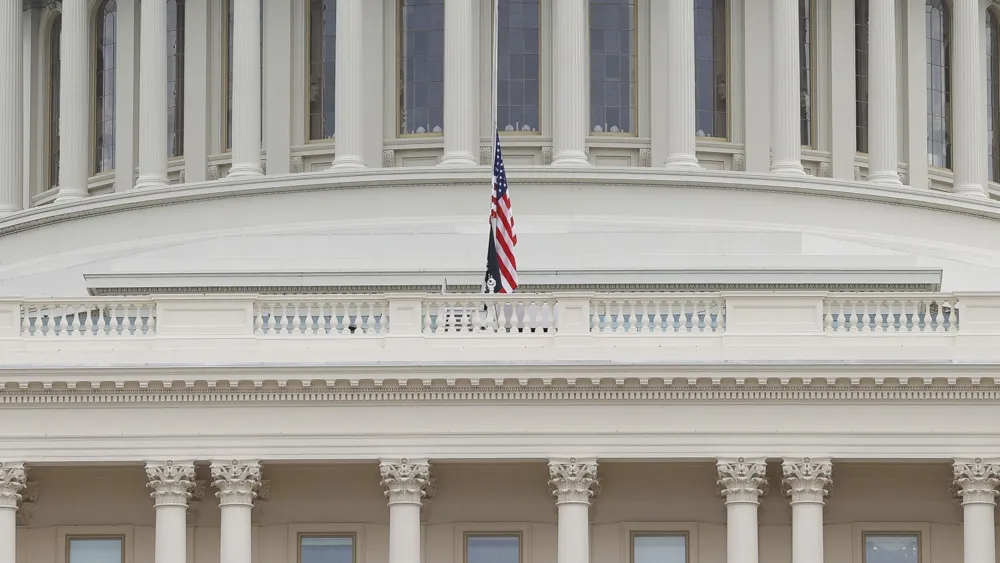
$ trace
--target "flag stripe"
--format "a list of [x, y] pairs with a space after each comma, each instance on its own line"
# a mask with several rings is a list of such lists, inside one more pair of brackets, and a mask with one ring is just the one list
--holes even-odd
[[493, 279], [493, 291], [499, 293], [511, 293], [517, 289], [518, 285], [516, 261], [514, 251], [517, 241], [513, 214], [509, 195], [506, 175], [501, 152], [498, 131], [495, 131], [495, 148], [492, 181], [491, 212], [490, 220], [491, 230], [486, 272], [487, 289]]

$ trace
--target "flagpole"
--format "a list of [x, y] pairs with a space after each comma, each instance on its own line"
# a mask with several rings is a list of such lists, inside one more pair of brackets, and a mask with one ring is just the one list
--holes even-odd
[[500, 0], [493, 0], [492, 35], [492, 71], [491, 75], [492, 79], [492, 123], [494, 131], [491, 141], [493, 145], [493, 157], [490, 164], [495, 164], [496, 152], [496, 141], [495, 136], [498, 135], [498, 125], [497, 121], [498, 107], [498, 40], [499, 18], [499, 4]]

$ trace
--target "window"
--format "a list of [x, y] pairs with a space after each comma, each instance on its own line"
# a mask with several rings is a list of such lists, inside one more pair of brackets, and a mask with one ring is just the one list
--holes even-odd
[[868, 45], [869, 13], [869, 0], [855, 0], [855, 78], [856, 100], [856, 151], [862, 153], [868, 153], [868, 65], [869, 49]]
[[810, 148], [813, 144], [813, 94], [814, 90], [813, 83], [813, 47], [815, 39], [813, 29], [813, 0], [799, 0], [799, 21], [800, 25], [799, 34], [800, 88], [800, 112], [801, 144]]
[[694, 16], [695, 20], [696, 98], [697, 117], [696, 122], [696, 134], [701, 137], [727, 138], [727, 80], [728, 76], [727, 59], [727, 0], [695, 0]]
[[48, 185], [53, 188], [59, 184], [59, 151], [60, 140], [59, 131], [60, 109], [61, 55], [60, 51], [61, 45], [61, 15], [57, 15], [51, 25], [48, 45], [49, 49], [49, 79], [48, 100], [50, 109], [47, 135], [48, 149], [47, 153], [48, 159]]
[[499, 4], [497, 71], [497, 125], [500, 131], [539, 132], [539, 102], [540, 96], [539, 81], [540, 59], [540, 0], [497, 0]]
[[349, 535], [300, 535], [299, 540], [299, 563], [354, 563], [355, 556], [354, 551], [354, 537]]
[[951, 84], [950, 61], [951, 54], [950, 37], [950, 14], [945, 0], [926, 0], [927, 60], [927, 93], [928, 165], [946, 168], [952, 167], [952, 150], [950, 141], [951, 123]]
[[622, 133], [635, 134], [636, 114], [636, 9], [635, 0], [590, 0], [589, 10], [590, 93], [591, 131], [595, 133]]
[[68, 563], [123, 563], [124, 559], [123, 538], [119, 537], [71, 537], [67, 539], [68, 545]]
[[466, 539], [466, 563], [520, 563], [520, 547], [521, 537], [517, 534], [467, 534]]
[[[224, 140], [226, 150], [230, 150], [232, 146], [233, 76], [233, 59], [234, 45], [233, 41], [234, 17], [233, 8], [234, 0], [226, 0], [225, 5], [227, 16], [227, 24], [225, 36], [225, 43], [227, 51], [226, 57], [225, 110], [226, 119]], [[260, 39], [261, 61], [261, 75], [263, 72], [263, 0], [260, 0]], [[263, 80], [261, 80], [261, 92], [263, 95]], [[260, 132], [263, 139], [263, 126]]]
[[664, 534], [644, 533], [632, 535], [632, 563], [687, 563], [687, 536], [683, 534]]
[[424, 134], [441, 134], [443, 130], [444, 36], [444, 21], [443, 0], [401, 0], [400, 29], [401, 53], [401, 92], [400, 135]]
[[988, 146], [989, 180], [993, 182], [1000, 182], [1000, 21], [997, 16], [997, 12], [990, 8], [987, 12], [987, 20], [986, 24], [988, 59], [987, 82], [988, 92], [987, 96], [988, 102], [987, 124], [988, 132]]
[[920, 562], [919, 551], [919, 534], [897, 533], [893, 534], [875, 533], [865, 533], [864, 538], [864, 556], [863, 563], [916, 563]]
[[112, 171], [115, 166], [115, 118], [116, 72], [117, 5], [115, 0], [103, 0], [98, 7], [95, 23], [95, 99], [94, 116], [95, 122], [94, 141], [94, 172], [99, 173]]
[[184, 52], [185, 32], [184, 28], [185, 12], [184, 0], [167, 0], [168, 96], [168, 157], [174, 157], [183, 156], [184, 100]]
[[335, 87], [336, 27], [336, 0], [310, 0], [309, 19], [308, 69], [309, 73], [309, 140], [329, 139], [335, 137]]

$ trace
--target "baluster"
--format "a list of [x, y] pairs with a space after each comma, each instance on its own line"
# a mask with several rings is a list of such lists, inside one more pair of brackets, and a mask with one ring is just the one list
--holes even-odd
[[20, 332], [22, 336], [34, 336], [33, 332], [31, 329], [31, 323], [29, 315], [30, 305], [22, 304], [20, 307], [21, 320]]

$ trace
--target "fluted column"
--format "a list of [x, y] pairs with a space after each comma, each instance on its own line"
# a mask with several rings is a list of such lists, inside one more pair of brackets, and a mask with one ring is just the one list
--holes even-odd
[[799, 17], [797, 0], [771, 0], [771, 164], [770, 171], [779, 174], [805, 174], [801, 161], [801, 130], [800, 126], [801, 108], [799, 48]]
[[167, 145], [167, 22], [167, 11], [166, 2], [152, 1], [141, 2], [139, 92], [139, 173], [135, 188], [152, 188], [168, 186], [167, 171], [168, 150]]
[[828, 493], [826, 487], [832, 483], [832, 465], [829, 459], [785, 459], [783, 463], [784, 484], [787, 494], [791, 497], [792, 515], [792, 563], [823, 563], [824, 554], [823, 541], [823, 512], [824, 500]]
[[233, 0], [233, 85], [232, 108], [232, 165], [227, 177], [232, 178], [261, 176], [263, 172], [261, 160], [261, 53], [260, 4], [259, 0]]
[[766, 467], [764, 458], [753, 459], [739, 458], [737, 459], [720, 459], [717, 464], [719, 479], [717, 483], [721, 488], [721, 493], [725, 498], [727, 513], [727, 563], [757, 563], [759, 555], [758, 538], [758, 513], [759, 497], [767, 493]]
[[963, 506], [964, 556], [964, 563], [996, 563], [995, 521], [994, 514], [998, 492], [997, 487], [1000, 482], [1000, 460], [985, 461], [979, 458], [970, 460], [954, 460], [954, 483]]
[[363, 0], [337, 0], [336, 15], [336, 51], [337, 55], [335, 77], [335, 157], [331, 168], [336, 170], [366, 168], [363, 156], [364, 107], [363, 48], [364, 25], [363, 16]]
[[570, 458], [549, 460], [550, 485], [556, 500], [558, 514], [557, 533], [557, 563], [590, 563], [589, 519], [590, 499], [594, 496], [597, 483], [597, 461]]
[[389, 563], [420, 563], [421, 553], [420, 509], [429, 483], [429, 465], [427, 460], [404, 459], [395, 460], [384, 460], [380, 463], [381, 485], [384, 487], [390, 513]]
[[186, 563], [186, 511], [194, 484], [195, 472], [193, 463], [176, 463], [168, 461], [164, 463], [147, 463], [146, 472], [149, 481], [146, 485], [154, 491], [149, 495], [154, 499], [155, 525], [154, 563]]
[[954, 181], [954, 193], [970, 197], [987, 198], [985, 188], [987, 175], [985, 109], [981, 108], [982, 92], [986, 87], [985, 74], [982, 68], [981, 33], [983, 12], [979, 8], [979, 0], [953, 0], [952, 49], [953, 96], [951, 105], [954, 119], [953, 159]]
[[700, 168], [696, 155], [696, 107], [694, 31], [694, 2], [684, 1], [671, 1], [666, 3], [669, 28], [666, 32], [668, 49], [666, 55], [667, 93], [667, 131], [666, 144], [667, 154], [665, 165], [668, 169], [695, 169]]
[[0, 0], [0, 216], [22, 210], [23, 205], [22, 164], [22, 116], [24, 112], [22, 105], [22, 77], [21, 2], [17, 0]]
[[477, 89], [478, 74], [475, 63], [478, 57], [475, 39], [479, 27], [473, 2], [466, 0], [444, 0], [445, 19], [444, 88], [444, 153], [440, 162], [441, 166], [478, 166], [478, 110], [480, 101]]
[[[21, 497], [21, 493], [26, 487], [26, 472], [23, 463], [0, 463], [0, 563], [16, 563], [16, 515]], [[13, 3], [13, 0], [5, 0], [9, 3]]]
[[896, 34], [895, 1], [869, 0], [869, 29], [868, 40], [869, 58], [868, 69], [869, 101], [868, 106], [869, 182], [888, 185], [902, 185], [897, 169], [898, 158], [897, 137], [898, 133], [897, 94]]
[[221, 519], [220, 554], [220, 563], [247, 563], [251, 561], [252, 544], [251, 535], [251, 512], [261, 480], [261, 467], [258, 462], [234, 460], [229, 462], [212, 462], [211, 469], [213, 484], [218, 490], [216, 494], [220, 501]]
[[576, 166], [589, 164], [585, 151], [585, 143], [588, 132], [588, 111], [587, 104], [589, 88], [587, 81], [589, 62], [587, 47], [587, 20], [588, 0], [562, 0], [553, 3], [553, 58], [559, 63], [553, 64], [553, 165]]
[[56, 202], [77, 200], [87, 196], [87, 181], [92, 168], [89, 157], [90, 152], [89, 135], [89, 106], [90, 94], [89, 79], [91, 46], [88, 40], [88, 0], [64, 0], [62, 4], [60, 79], [60, 111], [59, 128], [60, 136], [59, 159], [59, 174], [60, 182]]

